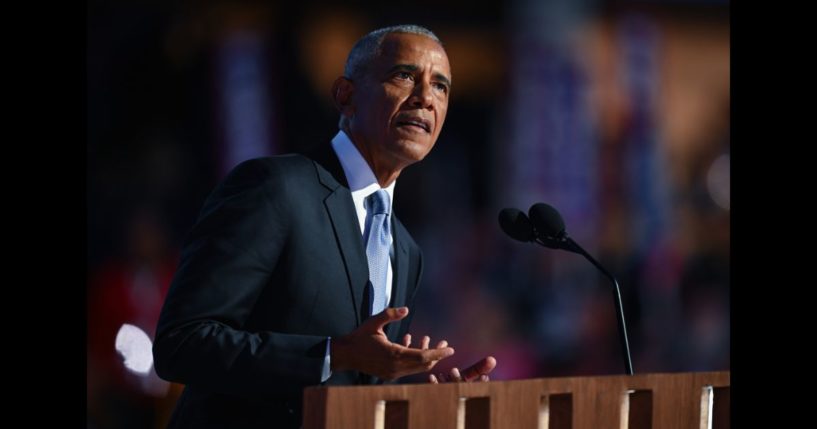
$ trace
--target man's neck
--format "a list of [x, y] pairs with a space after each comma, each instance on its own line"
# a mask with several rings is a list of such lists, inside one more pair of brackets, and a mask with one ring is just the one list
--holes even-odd
[[385, 157], [378, 157], [373, 154], [367, 146], [359, 143], [360, 138], [355, 138], [348, 128], [342, 130], [349, 138], [353, 145], [355, 146], [369, 166], [378, 182], [381, 187], [385, 188], [392, 184], [398, 177], [407, 164], [398, 160], [382, 159]]

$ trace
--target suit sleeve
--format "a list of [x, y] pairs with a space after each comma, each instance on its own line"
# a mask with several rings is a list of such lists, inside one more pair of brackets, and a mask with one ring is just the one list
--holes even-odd
[[285, 175], [273, 161], [251, 160], [236, 167], [208, 198], [195, 225], [186, 240], [181, 259], [160, 315], [153, 351], [156, 373], [164, 379], [217, 392], [241, 395], [300, 395], [303, 386], [320, 384], [327, 339], [321, 336], [297, 335], [274, 332], [251, 332], [242, 329], [263, 289], [271, 286], [271, 275], [286, 243], [291, 212]]

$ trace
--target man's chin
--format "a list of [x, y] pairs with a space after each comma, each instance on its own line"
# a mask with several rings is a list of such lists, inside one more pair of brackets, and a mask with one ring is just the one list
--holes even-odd
[[408, 165], [421, 161], [428, 155], [433, 147], [433, 143], [410, 141], [397, 141], [392, 152], [395, 156], [404, 161]]

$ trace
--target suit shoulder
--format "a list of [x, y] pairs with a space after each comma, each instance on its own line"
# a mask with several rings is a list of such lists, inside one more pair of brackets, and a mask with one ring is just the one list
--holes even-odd
[[202, 208], [200, 216], [213, 212], [223, 207], [235, 204], [246, 206], [257, 206], [262, 205], [285, 213], [299, 195], [296, 190], [300, 190], [307, 182], [310, 169], [314, 178], [314, 168], [311, 160], [301, 155], [293, 154], [276, 156], [252, 158], [244, 161], [232, 168], [210, 193]]
[[292, 182], [297, 182], [308, 176], [310, 172], [314, 176], [314, 165], [311, 159], [299, 154], [287, 154], [277, 156], [261, 157], [245, 160], [234, 167], [223, 180], [223, 185], [263, 185], [276, 187], [285, 186]]
[[286, 154], [274, 156], [261, 157], [245, 160], [234, 167], [230, 174], [252, 171], [257, 173], [269, 175], [293, 173], [298, 172], [308, 172], [312, 165], [312, 160], [301, 154]]

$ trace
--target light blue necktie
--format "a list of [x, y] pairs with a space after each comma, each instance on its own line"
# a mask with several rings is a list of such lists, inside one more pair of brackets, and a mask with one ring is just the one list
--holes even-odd
[[389, 193], [381, 189], [366, 197], [365, 202], [367, 213], [364, 238], [366, 245], [366, 252], [369, 270], [369, 278], [373, 287], [371, 316], [383, 311], [388, 304], [386, 300], [387, 274], [392, 240], [389, 217], [390, 201]]

